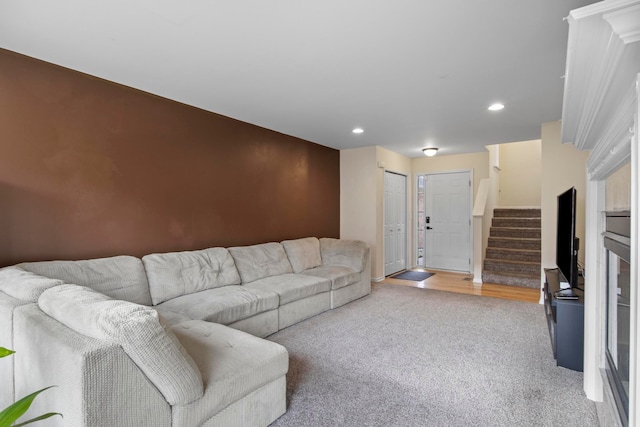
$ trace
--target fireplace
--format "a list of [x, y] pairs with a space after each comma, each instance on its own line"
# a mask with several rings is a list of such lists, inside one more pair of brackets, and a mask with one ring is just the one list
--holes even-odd
[[630, 232], [630, 216], [629, 212], [606, 212], [606, 230], [603, 234], [606, 251], [607, 268], [606, 295], [606, 359], [605, 366], [606, 378], [609, 384], [616, 409], [623, 426], [627, 426], [629, 418], [629, 382], [630, 338], [631, 320], [630, 316], [631, 298]]
[[[640, 417], [639, 320], [640, 296], [637, 288], [640, 276], [637, 264], [640, 252], [640, 196], [640, 55], [640, 0], [602, 1], [571, 11], [567, 18], [569, 29], [562, 118], [562, 140], [582, 150], [591, 150], [587, 164], [587, 190], [585, 200], [585, 242], [584, 246], [585, 297], [584, 389], [588, 398], [596, 401], [601, 426], [640, 426]], [[622, 180], [614, 184], [614, 175], [623, 170], [627, 171]], [[616, 223], [627, 224], [627, 232], [616, 231]], [[627, 216], [620, 215], [620, 210], [627, 210]]]

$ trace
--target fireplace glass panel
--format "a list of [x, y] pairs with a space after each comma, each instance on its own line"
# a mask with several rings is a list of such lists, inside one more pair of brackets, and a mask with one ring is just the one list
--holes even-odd
[[630, 264], [613, 251], [608, 250], [607, 311], [607, 372], [611, 380], [617, 403], [624, 413], [628, 413], [629, 377], [629, 352], [630, 330]]

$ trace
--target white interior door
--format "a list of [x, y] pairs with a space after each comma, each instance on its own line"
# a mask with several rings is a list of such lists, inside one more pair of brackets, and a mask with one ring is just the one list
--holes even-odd
[[428, 175], [424, 177], [425, 217], [424, 237], [425, 247], [425, 267], [428, 268], [457, 271], [470, 272], [471, 266], [470, 244], [471, 232], [471, 177], [470, 172], [459, 172]]
[[407, 181], [406, 176], [385, 171], [384, 177], [384, 233], [385, 263], [384, 272], [385, 276], [398, 272], [406, 268], [406, 197]]

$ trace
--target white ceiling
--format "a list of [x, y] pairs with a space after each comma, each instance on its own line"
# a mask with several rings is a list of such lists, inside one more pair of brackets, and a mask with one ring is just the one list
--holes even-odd
[[[116, 0], [104, 1], [68, 0], [0, 0], [0, 47], [337, 149], [378, 145], [411, 157], [421, 156], [421, 149], [431, 144], [440, 148], [439, 155], [482, 151], [485, 145], [539, 139], [541, 123], [560, 119], [568, 26], [562, 19], [572, 10], [595, 1], [573, 0], [337, 0], [314, 1], [290, 0]], [[507, 106], [502, 112], [489, 112], [486, 107], [498, 100]], [[350, 132], [357, 125], [366, 131], [358, 136]]]

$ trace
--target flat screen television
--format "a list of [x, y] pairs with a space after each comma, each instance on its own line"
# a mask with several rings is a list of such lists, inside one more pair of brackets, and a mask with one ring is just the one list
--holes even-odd
[[556, 265], [568, 283], [571, 288], [578, 288], [578, 257], [579, 241], [576, 237], [576, 189], [573, 187], [557, 196], [557, 225], [556, 248]]

